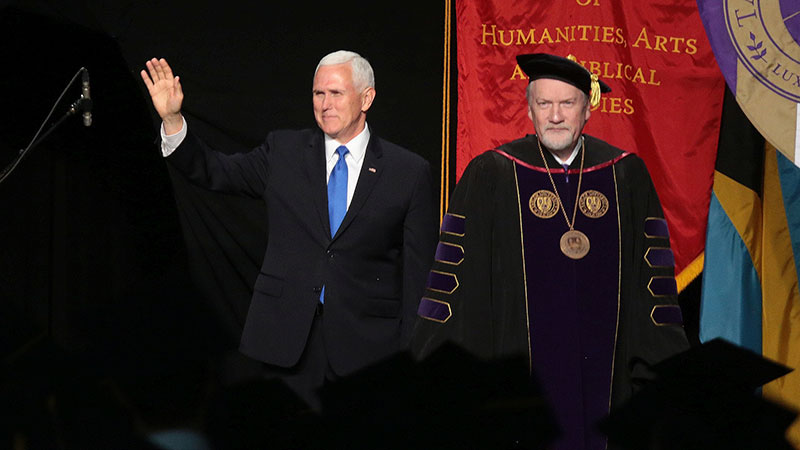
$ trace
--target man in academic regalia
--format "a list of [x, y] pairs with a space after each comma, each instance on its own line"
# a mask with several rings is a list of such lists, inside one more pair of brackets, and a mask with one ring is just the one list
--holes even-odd
[[674, 264], [666, 220], [648, 172], [641, 158], [582, 132], [592, 110], [609, 87], [572, 59], [546, 54], [518, 55], [517, 62], [531, 80], [527, 88], [528, 114], [537, 132], [479, 155], [470, 162], [456, 188], [442, 226], [435, 261], [418, 311], [419, 319], [412, 346], [417, 358], [424, 358], [446, 341], [453, 341], [479, 356], [489, 359], [526, 354], [531, 374], [540, 381], [563, 432], [554, 449], [606, 449], [606, 440], [595, 424], [651, 377], [649, 366], [688, 348], [674, 278]]

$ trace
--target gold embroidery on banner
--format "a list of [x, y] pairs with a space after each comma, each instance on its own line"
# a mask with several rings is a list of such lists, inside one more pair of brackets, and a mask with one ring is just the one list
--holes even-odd
[[583, 192], [579, 198], [579, 207], [582, 213], [587, 217], [595, 219], [604, 216], [608, 210], [609, 206], [609, 202], [606, 196], [601, 192], [594, 190], [588, 190]]
[[553, 217], [559, 212], [559, 203], [556, 196], [553, 192], [546, 190], [539, 190], [532, 194], [529, 200], [529, 207], [532, 213], [538, 217], [544, 219], [548, 219]]
[[448, 310], [448, 315], [445, 319], [441, 320], [433, 318], [427, 316], [419, 315], [424, 319], [440, 323], [444, 323], [448, 321], [452, 316], [452, 310], [450, 304], [447, 302], [442, 301], [433, 299], [428, 297], [423, 297], [423, 300], [426, 300], [441, 304], [446, 306]]

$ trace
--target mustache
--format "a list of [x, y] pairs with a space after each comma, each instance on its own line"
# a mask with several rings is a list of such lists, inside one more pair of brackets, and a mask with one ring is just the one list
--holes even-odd
[[544, 127], [544, 131], [558, 130], [562, 130], [571, 131], [571, 127], [562, 125], [549, 125]]

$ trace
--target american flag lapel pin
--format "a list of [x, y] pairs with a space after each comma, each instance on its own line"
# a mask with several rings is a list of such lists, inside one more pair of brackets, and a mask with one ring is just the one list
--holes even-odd
[[376, 169], [373, 167], [369, 167], [368, 170], [372, 173], [376, 173]]

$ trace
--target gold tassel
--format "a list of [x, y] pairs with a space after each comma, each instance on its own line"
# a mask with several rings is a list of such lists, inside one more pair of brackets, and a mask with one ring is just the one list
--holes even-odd
[[600, 87], [597, 75], [591, 73], [591, 83], [590, 88], [591, 86], [590, 105], [593, 107], [595, 107], [600, 103], [601, 93]]
[[[590, 106], [595, 107], [600, 103], [601, 93], [597, 75], [593, 73], [590, 73], [591, 82], [590, 83]], [[570, 54], [566, 58], [571, 61], [578, 63], [577, 59], [574, 55]]]

